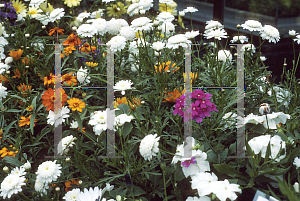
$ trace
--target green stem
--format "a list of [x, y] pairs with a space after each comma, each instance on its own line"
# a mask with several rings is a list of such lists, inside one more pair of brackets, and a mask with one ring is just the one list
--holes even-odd
[[190, 15], [191, 27], [193, 31], [192, 17], [191, 13], [190, 11]]
[[168, 201], [166, 189], [165, 175], [164, 170], [163, 169], [163, 174], [164, 188], [165, 200]]
[[253, 32], [251, 32], [251, 44], [253, 44]]
[[22, 192], [20, 193], [25, 199], [26, 200], [30, 201], [30, 199]]
[[132, 192], [131, 187], [131, 185], [129, 189], [129, 190], [133, 199], [134, 201], [135, 199], [135, 198]]

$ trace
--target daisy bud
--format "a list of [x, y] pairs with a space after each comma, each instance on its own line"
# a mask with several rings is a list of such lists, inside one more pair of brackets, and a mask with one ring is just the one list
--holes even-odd
[[238, 53], [234, 53], [234, 56], [237, 57], [238, 55]]
[[60, 188], [58, 187], [56, 187], [55, 190], [56, 191], [58, 191], [56, 192], [60, 191]]
[[10, 71], [6, 71], [6, 74], [10, 74]]
[[162, 29], [162, 27], [160, 26], [157, 28], [160, 32]]
[[264, 103], [260, 105], [259, 111], [262, 115], [266, 114], [269, 114], [270, 113], [270, 109], [269, 105], [270, 104]]
[[27, 32], [25, 35], [26, 38], [29, 38], [30, 36], [29, 32], [28, 34]]
[[70, 158], [66, 158], [65, 160], [67, 163], [71, 161], [71, 159]]
[[25, 68], [29, 68], [29, 66], [25, 66]]
[[3, 172], [8, 173], [9, 171], [9, 169], [6, 165], [3, 169]]
[[160, 168], [164, 171], [166, 167], [166, 164], [164, 160], [162, 159], [160, 164]]
[[203, 43], [203, 46], [207, 46], [208, 44], [207, 43]]
[[82, 180], [79, 180], [78, 184], [79, 183], [80, 186], [83, 182], [82, 181]]
[[289, 30], [289, 35], [293, 37], [296, 35], [296, 31], [294, 30]]
[[77, 29], [78, 28], [74, 26], [73, 28], [72, 26], [72, 30], [76, 31]]
[[0, 7], [4, 7], [6, 5], [4, 4], [0, 4]]
[[31, 165], [29, 161], [28, 161], [23, 165], [25, 166], [23, 166], [25, 170], [30, 170], [31, 169]]
[[282, 65], [285, 67], [288, 65], [285, 63]]
[[300, 183], [296, 182], [295, 183], [293, 186], [295, 190], [296, 193], [299, 193], [299, 184]]
[[136, 9], [134, 12], [134, 15], [138, 15], [139, 13], [138, 9], [137, 11]]
[[260, 56], [261, 61], [266, 61], [266, 57], [264, 56]]
[[239, 24], [235, 27], [238, 29], [242, 28], [241, 27], [241, 25]]
[[216, 55], [213, 53], [212, 52], [210, 56], [213, 57]]
[[141, 15], [145, 14], [146, 11], [145, 10], [141, 10], [139, 11]]
[[116, 196], [116, 201], [121, 201], [121, 196], [119, 195]]
[[156, 57], [159, 57], [159, 53], [155, 51], [154, 53]]
[[185, 12], [183, 11], [179, 11], [179, 16], [184, 17], [185, 16]]
[[144, 104], [145, 102], [146, 101], [141, 101], [141, 104]]
[[21, 46], [21, 48], [24, 48], [24, 46]]
[[43, 24], [42, 29], [46, 29], [46, 25], [45, 27]]
[[29, 49], [31, 47], [26, 47], [26, 49]]
[[159, 25], [159, 21], [158, 20], [154, 20], [153, 25], [154, 26], [158, 26]]

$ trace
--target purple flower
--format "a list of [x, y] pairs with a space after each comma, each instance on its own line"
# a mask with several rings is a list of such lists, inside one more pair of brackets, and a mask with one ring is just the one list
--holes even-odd
[[197, 163], [195, 159], [197, 158], [193, 157], [189, 160], [186, 160], [180, 164], [186, 167], [189, 167], [191, 163], [192, 164], [196, 164]]
[[205, 95], [205, 92], [199, 89], [195, 89], [197, 90], [193, 91], [192, 96], [192, 98], [196, 98], [197, 99], [202, 100]]

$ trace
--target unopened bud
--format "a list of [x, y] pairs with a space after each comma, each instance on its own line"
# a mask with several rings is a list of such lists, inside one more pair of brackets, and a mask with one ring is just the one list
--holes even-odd
[[145, 10], [141, 10], [139, 11], [141, 15], [145, 14], [146, 11]]
[[56, 192], [60, 191], [60, 188], [58, 187], [56, 187], [55, 190], [56, 191], [58, 191]]
[[29, 38], [30, 36], [29, 32], [28, 34], [27, 32], [25, 35], [26, 38]]
[[270, 109], [269, 104], [265, 103], [264, 103], [260, 105], [259, 112], [263, 115], [269, 114], [270, 113]]
[[293, 186], [295, 190], [296, 193], [299, 193], [299, 184], [300, 183], [296, 182], [295, 183]]
[[154, 53], [156, 57], [159, 57], [159, 53], [155, 51]]
[[6, 165], [3, 169], [3, 172], [8, 173], [9, 171], [9, 169]]
[[29, 49], [31, 47], [26, 47], [26, 49]]
[[66, 162], [70, 162], [72, 160], [70, 158], [66, 158], [65, 160]]
[[179, 11], [179, 16], [184, 17], [185, 16], [185, 12], [183, 11]]
[[242, 28], [241, 27], [241, 25], [239, 24], [235, 27], [238, 29]]
[[45, 27], [43, 24], [42, 29], [46, 29], [46, 25]]
[[82, 180], [79, 180], [78, 184], [79, 183], [80, 186], [83, 182], [82, 181]]
[[160, 168], [164, 171], [166, 167], [166, 164], [164, 160], [162, 159], [160, 164]]
[[31, 165], [29, 161], [28, 161], [23, 165], [25, 166], [23, 166], [25, 170], [30, 170], [31, 169]]

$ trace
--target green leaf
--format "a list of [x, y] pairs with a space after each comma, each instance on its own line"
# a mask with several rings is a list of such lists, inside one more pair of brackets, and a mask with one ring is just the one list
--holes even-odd
[[213, 164], [213, 165], [217, 171], [221, 173], [221, 174], [225, 174], [233, 178], [239, 178], [244, 180], [248, 180], [249, 179], [245, 176], [240, 172], [239, 172], [235, 169], [225, 163], [221, 163], [223, 164]]
[[42, 137], [51, 131], [51, 129], [47, 127], [43, 128], [40, 134], [40, 136], [39, 134], [35, 140], [35, 142], [39, 142], [42, 138]]
[[132, 192], [134, 196], [139, 196], [146, 193], [144, 190], [137, 186], [133, 186], [133, 192]]
[[131, 123], [126, 122], [124, 125], [123, 131], [123, 135], [125, 139], [130, 132], [131, 132], [133, 127]]
[[12, 122], [4, 129], [3, 137], [4, 136], [9, 132], [9, 131], [11, 127], [11, 126], [15, 124], [16, 121], [17, 123], [17, 120], [16, 120]]
[[185, 174], [184, 176], [180, 163], [176, 164], [174, 173], [174, 177], [175, 181], [180, 181], [185, 178]]
[[278, 177], [275, 178], [277, 179], [279, 186], [279, 190], [280, 188], [281, 193], [287, 196], [289, 201], [298, 201], [297, 197], [294, 192], [294, 191], [290, 189], [286, 181], [283, 180], [282, 182]]
[[269, 158], [271, 154], [270, 142], [269, 142], [267, 147], [266, 154], [264, 160], [265, 164], [268, 160], [269, 162]]
[[22, 110], [12, 109], [10, 109], [4, 112], [14, 112], [14, 113], [18, 112], [22, 112]]
[[212, 163], [218, 163], [218, 157], [211, 149], [206, 152], [207, 154], [207, 161], [211, 162]]
[[30, 129], [33, 136], [34, 134], [34, 123], [36, 114], [35, 113], [31, 115], [30, 122]]
[[19, 167], [23, 164], [17, 159], [18, 158], [12, 157], [5, 156], [2, 160], [6, 163], [10, 164], [15, 167]]
[[250, 130], [256, 133], [263, 134], [267, 131], [263, 125], [262, 124], [258, 124], [254, 126], [250, 129]]
[[82, 129], [82, 121], [77, 111], [75, 111], [73, 112], [74, 116], [74, 117], [77, 122], [80, 129], [81, 131]]
[[129, 107], [127, 104], [124, 103], [117, 106], [121, 111], [123, 111], [124, 114], [127, 114], [128, 113], [130, 108]]
[[36, 101], [37, 97], [36, 95], [32, 101], [31, 105], [33, 106], [35, 112], [36, 108]]

